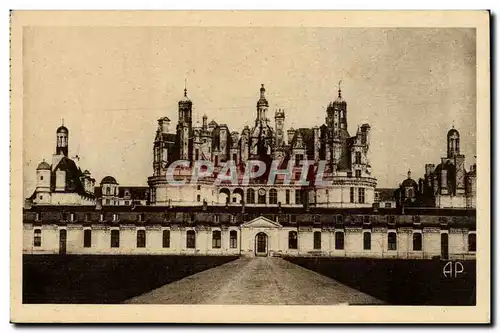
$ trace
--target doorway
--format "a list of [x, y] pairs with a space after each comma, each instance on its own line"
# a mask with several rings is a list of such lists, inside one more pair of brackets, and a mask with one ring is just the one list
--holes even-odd
[[268, 248], [267, 244], [268, 238], [266, 234], [262, 232], [261, 232], [256, 235], [255, 242], [255, 252], [256, 256], [267, 256], [268, 254]]
[[64, 229], [61, 229], [59, 232], [59, 254], [63, 255], [66, 254], [67, 233], [68, 232]]
[[441, 258], [445, 260], [448, 260], [449, 254], [448, 234], [449, 233], [441, 233]]

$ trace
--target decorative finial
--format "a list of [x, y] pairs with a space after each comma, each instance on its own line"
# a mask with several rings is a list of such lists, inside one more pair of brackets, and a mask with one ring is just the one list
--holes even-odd
[[64, 117], [61, 118], [62, 126], [64, 126]]
[[455, 122], [453, 119], [452, 124], [452, 129], [456, 128], [454, 126]]
[[341, 86], [342, 80], [339, 80], [338, 87], [338, 97], [341, 98]]
[[187, 97], [187, 78], [185, 78], [185, 84], [184, 93], [184, 97]]
[[411, 179], [411, 170], [408, 170], [408, 179]]

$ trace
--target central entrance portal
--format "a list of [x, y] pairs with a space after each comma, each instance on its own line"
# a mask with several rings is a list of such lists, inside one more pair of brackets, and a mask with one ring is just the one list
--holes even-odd
[[255, 242], [255, 252], [256, 256], [266, 256], [268, 255], [268, 251], [267, 244], [268, 238], [266, 234], [262, 232], [261, 232], [256, 235]]

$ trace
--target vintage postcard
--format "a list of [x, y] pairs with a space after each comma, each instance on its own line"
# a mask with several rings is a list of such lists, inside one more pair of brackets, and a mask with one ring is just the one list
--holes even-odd
[[143, 323], [488, 323], [490, 319], [490, 98], [489, 13], [480, 11], [442, 12], [350, 12], [306, 11], [301, 12], [159, 11], [12, 11], [11, 16], [11, 82], [12, 92], [11, 321], [18, 323], [44, 322]]

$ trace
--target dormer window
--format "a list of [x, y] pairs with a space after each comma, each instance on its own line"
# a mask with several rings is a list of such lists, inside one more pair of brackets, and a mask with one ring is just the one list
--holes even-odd
[[70, 221], [75, 221], [75, 213], [70, 213]]
[[116, 222], [119, 220], [119, 217], [117, 213], [114, 213], [113, 216], [113, 221]]
[[38, 211], [35, 215], [35, 221], [41, 221], [41, 215]]
[[138, 216], [138, 220], [139, 222], [143, 222], [144, 220], [144, 214], [142, 213], [141, 212]]
[[100, 220], [99, 218], [100, 222], [102, 222], [104, 221], [104, 214], [101, 213], [100, 216]]

